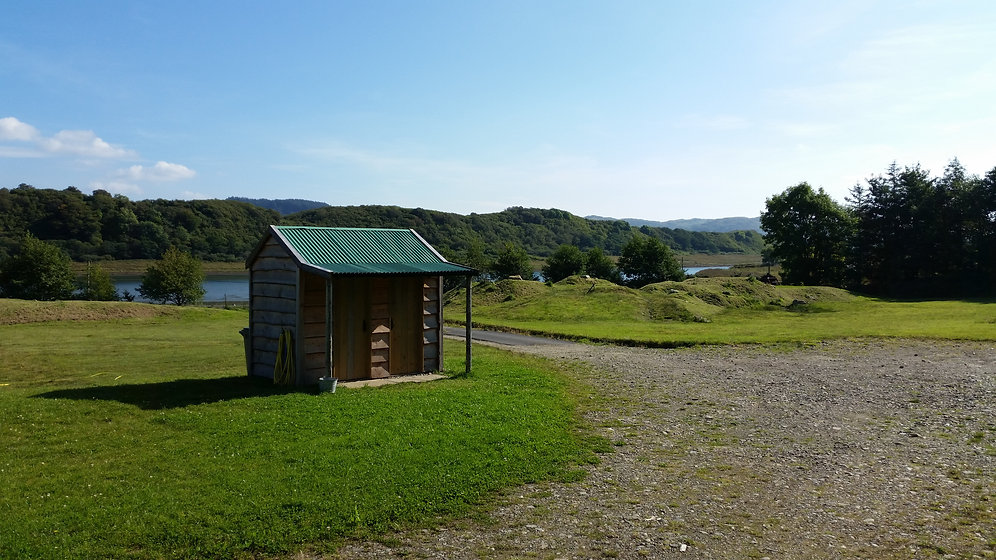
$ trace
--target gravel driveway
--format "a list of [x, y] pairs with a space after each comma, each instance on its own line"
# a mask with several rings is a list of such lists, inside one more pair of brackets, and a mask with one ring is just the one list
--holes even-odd
[[524, 347], [516, 350], [589, 364], [574, 375], [595, 393], [582, 404], [582, 412], [595, 431], [615, 443], [583, 481], [569, 484], [545, 483], [518, 488], [501, 497], [483, 519], [462, 521], [436, 528], [391, 535], [380, 542], [350, 542], [338, 552], [340, 558], [655, 558], [669, 556], [706, 558], [996, 558], [996, 353], [991, 344], [908, 341], [849, 341], [810, 346], [742, 347], [666, 350], [577, 345]]

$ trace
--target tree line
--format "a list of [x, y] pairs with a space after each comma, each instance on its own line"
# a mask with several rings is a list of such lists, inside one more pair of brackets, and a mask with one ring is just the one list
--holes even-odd
[[781, 262], [783, 279], [786, 283], [837, 286], [880, 295], [902, 297], [935, 297], [992, 294], [996, 289], [996, 167], [981, 177], [968, 174], [956, 158], [948, 164], [941, 176], [935, 177], [918, 165], [900, 167], [894, 163], [882, 174], [871, 177], [853, 187], [844, 204], [840, 204], [823, 191], [801, 183], [767, 199], [761, 222], [771, 259]]
[[98, 189], [88, 195], [73, 186], [62, 190], [36, 188], [23, 183], [17, 187], [0, 189], [0, 258], [12, 255], [27, 234], [60, 247], [76, 262], [112, 259], [157, 259], [171, 246], [204, 261], [240, 261], [247, 257], [270, 224], [352, 227], [397, 227], [414, 229], [434, 246], [449, 255], [464, 254], [476, 244], [493, 260], [506, 242], [517, 245], [534, 257], [547, 257], [566, 243], [583, 249], [598, 248], [608, 254], [619, 255], [629, 239], [638, 233], [659, 240], [677, 252], [760, 254], [764, 239], [755, 231], [712, 233], [646, 227], [635, 228], [623, 221], [587, 220], [564, 211], [513, 207], [497, 213], [462, 215], [428, 210], [383, 206], [322, 207], [282, 216], [279, 212], [236, 200], [133, 200]]
[[173, 201], [160, 199], [133, 201], [122, 195], [113, 195], [103, 190], [96, 190], [88, 196], [73, 186], [63, 190], [39, 189], [23, 184], [13, 189], [0, 189], [0, 258], [13, 253], [27, 234], [58, 246], [77, 262], [113, 259], [158, 259], [171, 245], [206, 261], [235, 261], [244, 259], [259, 240], [267, 225], [279, 223], [280, 217], [277, 212], [241, 202], [214, 200]]
[[[54, 245], [28, 234], [22, 241], [17, 253], [0, 260], [0, 297], [44, 301], [75, 299], [93, 301], [134, 301], [134, 294], [119, 294], [107, 270], [96, 263], [88, 263], [84, 274], [78, 279], [72, 270], [71, 262], [66, 252]], [[138, 288], [139, 294], [154, 302], [184, 305], [199, 302], [206, 292], [203, 288], [204, 274], [200, 261], [174, 247], [166, 249], [161, 259], [149, 265]]]
[[[78, 279], [72, 271], [71, 262], [66, 252], [58, 247], [28, 234], [23, 240], [16, 254], [0, 259], [0, 297], [46, 301], [76, 299], [96, 301], [134, 300], [134, 294], [119, 294], [106, 270], [98, 263], [87, 263], [85, 274]], [[548, 258], [542, 272], [547, 282], [557, 282], [569, 276], [584, 274], [635, 287], [668, 280], [681, 281], [686, 276], [673, 253], [659, 239], [638, 234], [631, 237], [623, 249], [617, 265], [597, 247], [584, 252], [572, 245], [563, 245]], [[204, 277], [201, 261], [174, 247], [169, 247], [158, 261], [149, 265], [138, 288], [139, 294], [155, 302], [183, 305], [199, 302], [204, 294], [203, 283]], [[473, 248], [465, 253], [465, 262], [473, 262], [481, 278], [494, 279], [512, 277], [532, 279], [533, 271], [530, 258], [522, 248], [512, 243], [505, 243], [494, 260], [489, 260]]]
[[[684, 271], [674, 254], [663, 242], [656, 238], [637, 233], [629, 239], [622, 249], [618, 262], [614, 262], [597, 246], [584, 251], [574, 245], [562, 245], [547, 258], [540, 272], [546, 282], [554, 283], [570, 276], [585, 274], [589, 276], [637, 288], [653, 283], [668, 281], [679, 281], [685, 278]], [[463, 255], [463, 261], [481, 272], [481, 276], [493, 279], [498, 278], [519, 277], [530, 280], [533, 276], [533, 270], [529, 256], [520, 246], [507, 242], [500, 248], [496, 257], [492, 260], [487, 259], [478, 249], [472, 248]]]
[[465, 252], [474, 244], [481, 244], [493, 258], [506, 243], [517, 245], [534, 257], [548, 257], [564, 244], [574, 245], [584, 250], [597, 247], [608, 254], [618, 255], [632, 236], [638, 233], [656, 238], [677, 252], [759, 254], [763, 247], [763, 237], [755, 231], [719, 232], [692, 232], [667, 228], [633, 227], [623, 220], [607, 221], [586, 219], [562, 210], [512, 207], [496, 213], [463, 215], [422, 209], [407, 209], [394, 206], [332, 206], [298, 213], [286, 217], [289, 223], [320, 226], [369, 227], [401, 227], [414, 229], [435, 247], [454, 254]]

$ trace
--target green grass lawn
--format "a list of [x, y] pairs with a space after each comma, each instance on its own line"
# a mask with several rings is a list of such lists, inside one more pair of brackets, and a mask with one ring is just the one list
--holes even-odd
[[[0, 325], [0, 519], [0, 558], [117, 558], [264, 557], [303, 551], [331, 550], [343, 538], [467, 513], [497, 491], [529, 481], [578, 477], [577, 463], [592, 460], [590, 440], [580, 432], [566, 378], [549, 362], [512, 356], [489, 348], [477, 348], [472, 375], [423, 384], [407, 384], [375, 389], [344, 389], [325, 395], [283, 389], [245, 376], [241, 328], [248, 322], [245, 311], [190, 309], [142, 318]], [[462, 345], [450, 344], [445, 363], [450, 371], [462, 371]]]
[[[745, 278], [698, 278], [681, 282], [668, 282], [634, 290], [603, 281], [581, 280], [576, 277], [551, 286], [525, 281], [505, 281], [477, 288], [474, 295], [474, 325], [595, 341], [668, 347], [704, 344], [804, 342], [857, 337], [900, 337], [979, 340], [996, 340], [996, 307], [993, 300], [898, 301], [864, 297], [832, 288], [810, 287], [775, 287]], [[463, 318], [462, 293], [450, 294], [446, 317], [456, 321]]]

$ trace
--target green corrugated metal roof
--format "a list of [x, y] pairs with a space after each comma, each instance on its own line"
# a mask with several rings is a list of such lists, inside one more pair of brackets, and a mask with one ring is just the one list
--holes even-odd
[[272, 226], [273, 230], [288, 246], [302, 263], [336, 274], [351, 275], [416, 274], [463, 274], [474, 273], [472, 269], [446, 261], [419, 236], [413, 230], [378, 228], [339, 228], [296, 226]]

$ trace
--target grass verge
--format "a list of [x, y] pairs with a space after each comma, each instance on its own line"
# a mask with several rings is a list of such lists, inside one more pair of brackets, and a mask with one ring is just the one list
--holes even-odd
[[[342, 539], [464, 514], [500, 489], [539, 479], [571, 479], [579, 473], [573, 465], [592, 459], [591, 444], [579, 431], [567, 382], [550, 362], [513, 356], [488, 348], [477, 348], [473, 374], [431, 383], [339, 391], [329, 396], [283, 389], [245, 377], [240, 329], [246, 322], [245, 312], [188, 308], [177, 314], [96, 321], [44, 322], [0, 326], [0, 518], [7, 520], [0, 536], [0, 558], [257, 558], [303, 551], [331, 551]], [[461, 347], [446, 355], [448, 370], [462, 370]]]

